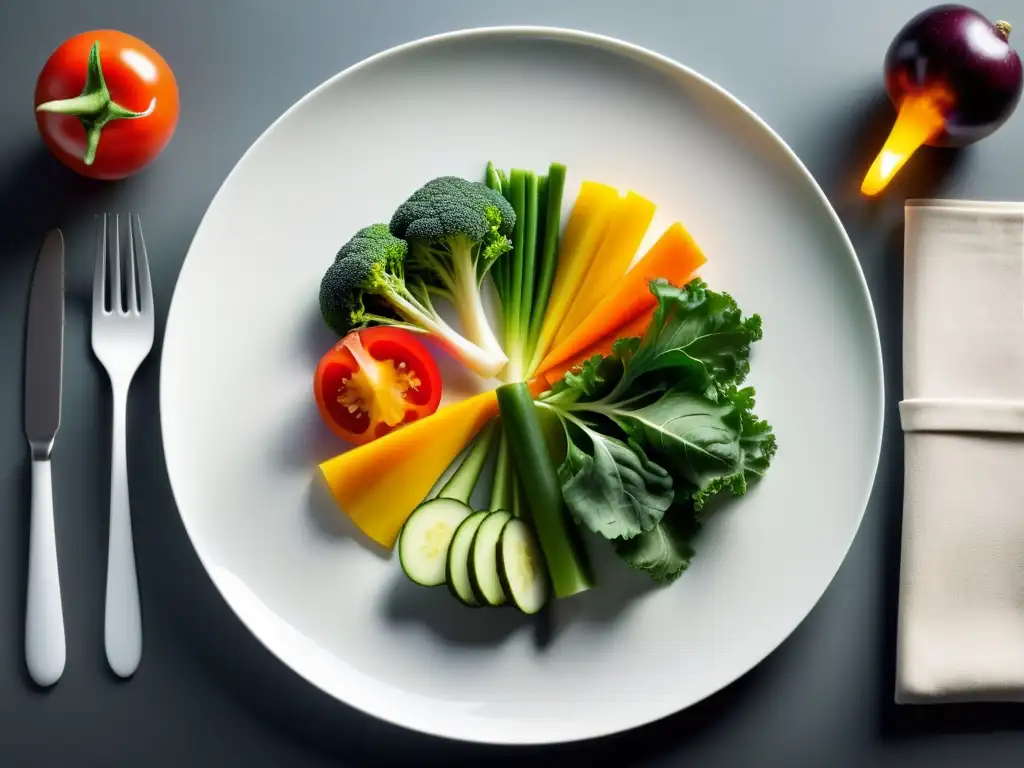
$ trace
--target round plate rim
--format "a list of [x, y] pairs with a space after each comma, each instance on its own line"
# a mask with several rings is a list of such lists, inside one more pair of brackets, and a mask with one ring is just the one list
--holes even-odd
[[[806, 619], [828, 589], [846, 558], [862, 523], [877, 476], [884, 428], [884, 367], [876, 313], [864, 273], [854, 247], [839, 217], [819, 184], [794, 151], [768, 123], [733, 94], [712, 80], [676, 60], [645, 47], [608, 35], [564, 27], [536, 25], [502, 25], [458, 29], [427, 36], [393, 46], [362, 59], [329, 78], [302, 96], [269, 125], [245, 151], [222, 182], [207, 208], [186, 253], [170, 302], [161, 355], [172, 333], [180, 279], [189, 262], [189, 256], [208, 222], [209, 213], [247, 158], [292, 114], [346, 77], [383, 60], [401, 55], [412, 50], [460, 40], [511, 37], [527, 37], [583, 44], [632, 58], [649, 66], [657, 66], [693, 80], [714, 92], [743, 113], [781, 149], [826, 210], [845, 247], [845, 254], [853, 264], [861, 296], [869, 309], [871, 340], [878, 372], [876, 424], [871, 475], [857, 518], [834, 571], [797, 623], [748, 667], [695, 701], [672, 708], [655, 717], [620, 727], [598, 727], [564, 737], [534, 738], [521, 731], [503, 738], [478, 738], [446, 728], [429, 728], [407, 723], [380, 708], [361, 706], [338, 697], [311, 677], [296, 669], [256, 632], [245, 615], [232, 603], [199, 545], [178, 505], [174, 477], [164, 448], [168, 481], [179, 517], [200, 563], [224, 601], [253, 637], [285, 666], [333, 699], [358, 711], [407, 730], [463, 742], [511, 746], [573, 743], [632, 731], [665, 719], [707, 699], [742, 678], [774, 652]], [[159, 385], [161, 435], [165, 432], [165, 400], [167, 369], [161, 363]]]

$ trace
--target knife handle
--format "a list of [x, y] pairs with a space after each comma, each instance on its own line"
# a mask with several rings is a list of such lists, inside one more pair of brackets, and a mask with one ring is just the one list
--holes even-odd
[[56, 683], [64, 669], [66, 657], [64, 626], [56, 549], [50, 460], [32, 460], [32, 490], [25, 635], [26, 664], [31, 677], [39, 685], [45, 687]]

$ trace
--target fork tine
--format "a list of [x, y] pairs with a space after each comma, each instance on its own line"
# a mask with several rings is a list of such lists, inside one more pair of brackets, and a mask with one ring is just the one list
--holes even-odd
[[98, 222], [96, 238], [96, 262], [93, 286], [93, 311], [94, 315], [105, 313], [105, 296], [107, 273], [106, 267], [107, 261], [107, 213], [98, 217]]
[[134, 217], [130, 217], [129, 224], [130, 229], [134, 223], [135, 232], [132, 237], [137, 239], [137, 246], [135, 250], [135, 255], [137, 264], [138, 284], [138, 289], [140, 301], [140, 310], [143, 315], [153, 313], [154, 307], [152, 284], [147, 252], [142, 231], [141, 219], [137, 213]]
[[126, 289], [127, 295], [127, 309], [130, 314], [139, 314], [139, 298], [136, 286], [136, 242], [133, 221], [136, 218], [129, 212], [128, 217], [127, 237], [128, 241]]
[[111, 292], [111, 311], [124, 315], [122, 295], [121, 274], [121, 262], [119, 214], [113, 214], [113, 235], [111, 244], [110, 255], [112, 267]]

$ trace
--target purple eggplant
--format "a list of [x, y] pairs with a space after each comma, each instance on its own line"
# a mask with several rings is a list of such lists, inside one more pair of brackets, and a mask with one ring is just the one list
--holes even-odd
[[1009, 43], [1011, 25], [1004, 21], [991, 22], [977, 11], [958, 5], [940, 5], [917, 15], [902, 28], [889, 47], [885, 60], [885, 84], [889, 96], [898, 109], [908, 94], [934, 92], [944, 116], [943, 129], [926, 143], [938, 146], [963, 146], [988, 136], [1004, 123], [1018, 104], [1024, 87], [1024, 70], [1019, 55]]
[[888, 94], [898, 112], [892, 131], [864, 180], [861, 190], [870, 195], [878, 193], [921, 145], [957, 147], [972, 143], [993, 133], [1009, 118], [1020, 101], [1024, 83], [1024, 69], [1019, 55], [1009, 44], [1011, 25], [1005, 21], [992, 22], [978, 12], [965, 6], [948, 4], [934, 7], [915, 16], [896, 35], [885, 56], [885, 83]]

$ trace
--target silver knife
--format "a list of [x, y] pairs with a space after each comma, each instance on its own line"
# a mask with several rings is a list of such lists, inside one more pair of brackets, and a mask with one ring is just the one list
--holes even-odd
[[51, 686], [61, 677], [65, 664], [66, 650], [55, 540], [50, 454], [60, 424], [64, 317], [64, 245], [62, 233], [55, 229], [47, 233], [37, 259], [31, 285], [26, 336], [24, 402], [26, 435], [31, 449], [32, 467], [32, 488], [25, 637], [26, 664], [33, 680], [40, 686]]

